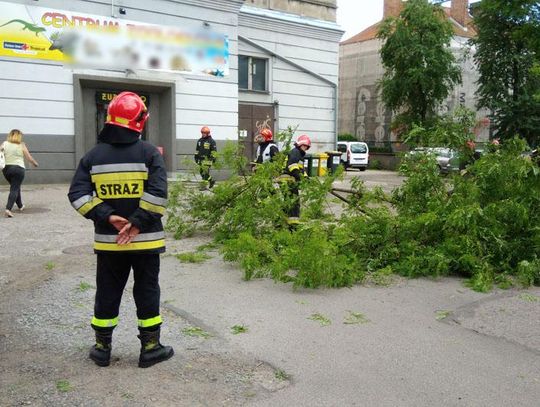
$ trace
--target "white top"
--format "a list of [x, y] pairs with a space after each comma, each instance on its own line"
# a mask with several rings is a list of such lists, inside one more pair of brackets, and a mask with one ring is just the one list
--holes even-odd
[[5, 165], [16, 165], [25, 168], [24, 157], [23, 149], [22, 144], [18, 144], [5, 141], [3, 144], [5, 160]]

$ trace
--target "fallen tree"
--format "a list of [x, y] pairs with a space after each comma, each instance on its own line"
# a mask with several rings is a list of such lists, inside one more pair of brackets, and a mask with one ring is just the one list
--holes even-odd
[[[340, 215], [334, 215], [332, 209], [337, 204], [329, 199], [331, 192], [344, 192], [332, 186], [341, 173], [319, 178], [306, 178], [301, 185], [302, 210], [301, 225], [292, 231], [286, 225], [286, 211], [291, 203], [275, 181], [283, 166], [284, 155], [273, 163], [263, 165], [251, 176], [238, 171], [229, 180], [219, 183], [212, 192], [201, 192], [179, 181], [172, 186], [167, 227], [179, 238], [200, 229], [211, 230], [226, 260], [237, 262], [243, 270], [245, 279], [267, 277], [305, 287], [335, 287], [350, 286], [370, 278], [377, 281], [393, 273], [408, 277], [457, 275], [467, 277], [469, 285], [475, 290], [488, 291], [495, 284], [502, 286], [540, 284], [540, 170], [534, 162], [522, 157], [523, 143], [516, 138], [488, 152], [462, 172], [446, 178], [441, 177], [434, 157], [427, 154], [404, 158], [400, 171], [407, 177], [403, 185], [388, 196], [381, 189], [367, 190], [359, 179], [354, 179]], [[229, 153], [229, 160], [241, 160], [241, 152]]]

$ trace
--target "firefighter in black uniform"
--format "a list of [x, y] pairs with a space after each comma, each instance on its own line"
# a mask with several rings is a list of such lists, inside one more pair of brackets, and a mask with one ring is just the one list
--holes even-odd
[[213, 187], [215, 183], [214, 179], [210, 176], [210, 169], [215, 161], [217, 152], [216, 143], [211, 136], [210, 130], [207, 126], [201, 127], [201, 138], [197, 142], [196, 148], [195, 161], [199, 166], [200, 175], [204, 182], [208, 183], [209, 188]]
[[97, 255], [96, 291], [94, 313], [91, 324], [95, 331], [96, 343], [90, 350], [90, 357], [98, 366], [108, 366], [110, 362], [112, 333], [117, 324], [121, 299], [131, 268], [134, 275], [133, 295], [136, 303], [141, 350], [139, 360], [139, 367], [145, 368], [168, 359], [174, 355], [173, 348], [160, 344], [160, 328], [162, 321], [160, 314], [160, 290], [158, 278], [160, 266], [159, 254], [166, 250], [161, 216], [165, 213], [167, 194], [167, 178], [163, 158], [155, 147], [139, 138], [148, 117], [147, 108], [139, 96], [131, 92], [122, 92], [112, 100], [108, 108], [106, 124], [98, 137], [98, 144], [81, 159], [71, 184], [68, 195], [71, 204], [80, 214], [94, 222], [95, 232], [94, 250]]
[[304, 157], [311, 144], [309, 136], [305, 135], [298, 136], [298, 138], [293, 149], [289, 152], [284, 174], [283, 179], [289, 182], [289, 192], [292, 197], [292, 205], [288, 213], [288, 219], [287, 221], [290, 227], [294, 227], [299, 223], [300, 211], [299, 185], [302, 178], [306, 176], [304, 168]]

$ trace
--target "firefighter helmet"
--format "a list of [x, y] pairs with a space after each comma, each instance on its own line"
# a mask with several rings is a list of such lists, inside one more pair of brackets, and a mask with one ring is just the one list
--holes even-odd
[[263, 136], [264, 140], [266, 141], [270, 141], [273, 139], [273, 135], [271, 130], [267, 128], [265, 128], [260, 131], [260, 135]]
[[106, 124], [109, 124], [126, 128], [139, 132], [139, 133], [143, 131], [146, 122], [149, 116], [146, 105], [138, 95], [132, 92], [122, 92], [114, 97], [108, 107]]
[[211, 132], [209, 127], [205, 126], [203, 126], [200, 131], [201, 133], [201, 134], [205, 135], [209, 135]]
[[303, 145], [307, 146], [309, 149], [311, 146], [311, 141], [308, 135], [302, 135], [300, 136], [299, 136], [295, 144], [298, 148], [299, 147]]

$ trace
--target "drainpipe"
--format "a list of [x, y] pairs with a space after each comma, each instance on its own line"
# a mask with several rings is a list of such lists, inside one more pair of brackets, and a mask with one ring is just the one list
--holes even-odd
[[337, 151], [338, 133], [338, 86], [336, 83], [333, 87], [334, 93], [334, 126], [335, 130], [334, 145], [334, 151]]

